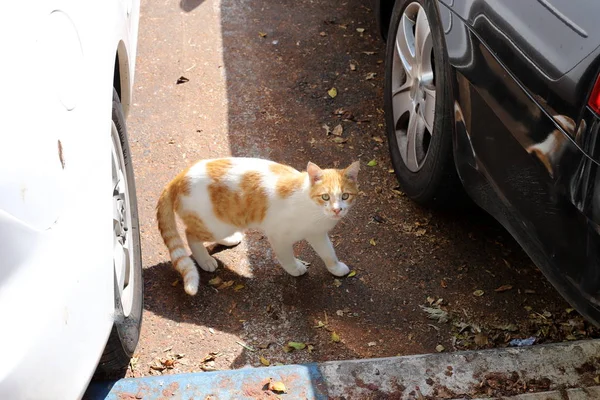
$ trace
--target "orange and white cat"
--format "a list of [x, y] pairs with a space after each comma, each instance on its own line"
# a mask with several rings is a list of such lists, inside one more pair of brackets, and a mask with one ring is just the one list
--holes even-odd
[[167, 185], [161, 195], [157, 207], [157, 220], [162, 237], [169, 250], [172, 264], [183, 277], [185, 291], [192, 296], [198, 292], [199, 274], [192, 260], [188, 255], [177, 229], [175, 214], [179, 216], [186, 228], [187, 241], [193, 257], [204, 271], [214, 271], [217, 267], [217, 262], [208, 252], [202, 242], [215, 242], [228, 246], [237, 245], [243, 238], [243, 230], [250, 228], [260, 229], [266, 234], [283, 269], [294, 277], [306, 273], [306, 266], [294, 257], [293, 244], [300, 240], [306, 239], [323, 261], [329, 272], [336, 276], [345, 276], [350, 269], [338, 259], [327, 233], [346, 215], [358, 196], [358, 182], [359, 162], [355, 162], [345, 169], [322, 169], [309, 161], [306, 172], [300, 172], [291, 167], [263, 159], [245, 158], [223, 158], [210, 160], [202, 160], [182, 172]]

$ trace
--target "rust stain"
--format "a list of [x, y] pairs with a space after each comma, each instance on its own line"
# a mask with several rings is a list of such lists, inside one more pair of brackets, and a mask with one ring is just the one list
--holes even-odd
[[63, 170], [65, 167], [65, 162], [63, 153], [63, 149], [62, 144], [60, 140], [58, 140], [58, 153], [59, 159]]
[[171, 398], [175, 395], [179, 388], [179, 383], [177, 382], [173, 382], [162, 391], [162, 397], [158, 398], [161, 400], [166, 400]]

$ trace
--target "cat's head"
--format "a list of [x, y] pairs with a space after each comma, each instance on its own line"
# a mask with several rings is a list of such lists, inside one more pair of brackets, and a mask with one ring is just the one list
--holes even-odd
[[360, 164], [357, 160], [348, 167], [344, 169], [322, 169], [312, 162], [308, 162], [307, 171], [310, 181], [310, 197], [317, 205], [321, 206], [326, 217], [335, 220], [339, 220], [345, 216], [357, 198], [358, 194], [358, 175]]

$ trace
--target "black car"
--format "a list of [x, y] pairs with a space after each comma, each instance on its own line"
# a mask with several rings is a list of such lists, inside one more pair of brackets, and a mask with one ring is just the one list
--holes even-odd
[[397, 178], [408, 196], [419, 203], [443, 205], [461, 200], [462, 186], [473, 200], [503, 224], [557, 289], [581, 314], [600, 327], [600, 78], [600, 2], [596, 0], [495, 0], [377, 0], [376, 12], [382, 36], [387, 41], [385, 73], [385, 111], [390, 154]]

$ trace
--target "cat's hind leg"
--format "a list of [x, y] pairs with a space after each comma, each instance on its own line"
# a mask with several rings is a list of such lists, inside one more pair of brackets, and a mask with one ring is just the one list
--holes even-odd
[[241, 242], [244, 236], [242, 232], [235, 232], [235, 233], [223, 239], [219, 240], [217, 240], [217, 243], [222, 245], [225, 246], [231, 247], [236, 246]]
[[218, 266], [217, 260], [209, 254], [207, 250], [202, 241], [197, 238], [191, 230], [187, 229], [186, 233], [188, 244], [192, 252], [192, 256], [200, 267], [205, 271], [212, 272], [216, 270]]

